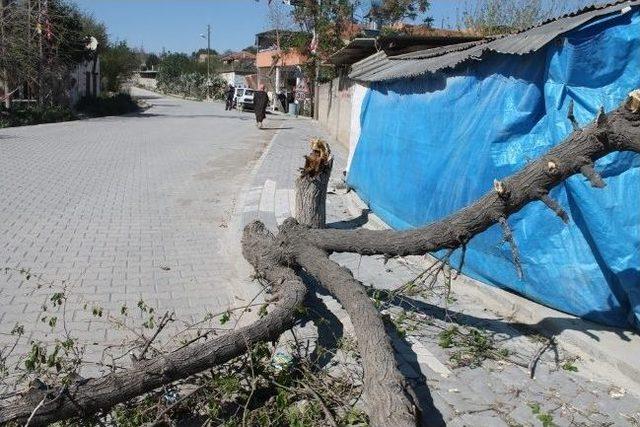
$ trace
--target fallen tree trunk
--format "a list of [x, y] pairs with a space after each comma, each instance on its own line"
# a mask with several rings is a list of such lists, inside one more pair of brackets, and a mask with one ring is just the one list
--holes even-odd
[[[364, 392], [367, 411], [371, 424], [375, 426], [415, 426], [417, 415], [420, 410], [404, 377], [398, 369], [389, 335], [386, 332], [380, 312], [375, 308], [361, 283], [355, 279], [349, 270], [330, 260], [326, 252], [310, 244], [296, 245], [295, 256], [297, 263], [320, 282], [324, 288], [337, 298], [351, 319], [358, 344], [364, 375]], [[291, 226], [290, 230], [295, 230], [295, 224], [289, 223], [283, 227]]]
[[394, 361], [389, 339], [384, 332], [380, 315], [349, 271], [329, 260], [327, 253], [332, 251], [353, 252], [363, 254], [410, 255], [463, 246], [474, 236], [499, 222], [508, 230], [507, 217], [531, 201], [540, 200], [562, 219], [567, 218], [559, 206], [548, 197], [549, 190], [575, 173], [582, 173], [598, 188], [603, 183], [593, 168], [594, 161], [614, 151], [640, 151], [640, 93], [636, 92], [624, 105], [607, 115], [601, 113], [594, 124], [582, 130], [577, 129], [561, 144], [511, 177], [494, 183], [494, 190], [472, 205], [439, 222], [412, 231], [332, 230], [308, 229], [292, 219], [286, 221], [275, 238], [258, 221], [246, 227], [243, 238], [243, 254], [259, 273], [269, 279], [280, 298], [278, 305], [266, 317], [249, 326], [206, 343], [197, 344], [172, 353], [141, 362], [134, 368], [99, 378], [75, 383], [67, 389], [48, 391], [36, 390], [0, 409], [0, 422], [27, 420], [34, 410], [32, 422], [40, 424], [95, 412], [226, 361], [245, 352], [256, 342], [272, 340], [294, 323], [298, 306], [303, 303], [306, 289], [292, 268], [297, 265], [310, 273], [343, 304], [354, 324], [364, 367], [364, 381], [371, 424], [378, 426], [401, 426], [417, 424], [414, 404]]
[[[615, 151], [629, 151], [640, 152], [640, 117], [632, 104], [640, 95], [634, 95], [623, 105], [607, 115], [601, 113], [593, 124], [581, 130], [576, 130], [561, 144], [553, 148], [539, 159], [530, 163], [519, 172], [501, 181], [495, 181], [493, 190], [471, 205], [438, 222], [420, 228], [400, 232], [392, 230], [340, 230], [336, 229], [308, 230], [298, 237], [326, 251], [358, 253], [364, 255], [384, 254], [391, 256], [421, 255], [443, 249], [455, 249], [467, 243], [471, 238], [516, 212], [530, 202], [540, 200], [550, 205], [549, 191], [566, 179], [575, 174], [582, 173], [596, 187], [600, 187], [601, 179], [593, 167], [595, 161]], [[549, 207], [558, 215], [564, 216], [557, 203]]]
[[186, 347], [168, 354], [163, 354], [151, 359], [138, 361], [132, 368], [97, 378], [78, 381], [65, 388], [48, 390], [32, 388], [20, 399], [0, 409], [0, 423], [15, 422], [24, 423], [32, 416], [30, 425], [44, 425], [76, 416], [87, 416], [101, 410], [106, 410], [119, 403], [124, 402], [179, 379], [187, 377], [226, 362], [246, 352], [256, 343], [276, 340], [284, 332], [292, 327], [300, 313], [308, 290], [292, 269], [286, 266], [287, 262], [274, 244], [274, 236], [259, 223], [253, 223], [245, 229], [242, 242], [244, 256], [265, 279], [272, 283], [278, 303], [266, 316], [243, 328], [233, 331], [207, 342]]

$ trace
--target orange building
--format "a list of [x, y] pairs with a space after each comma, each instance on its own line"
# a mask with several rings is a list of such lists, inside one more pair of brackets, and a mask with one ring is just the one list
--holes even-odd
[[305, 78], [301, 67], [307, 60], [307, 56], [298, 50], [294, 49], [283, 49], [282, 46], [286, 46], [293, 37], [308, 37], [308, 34], [299, 32], [274, 30], [270, 30], [256, 35], [256, 42], [257, 52], [256, 56], [257, 78], [257, 85], [263, 84], [268, 92], [275, 94], [292, 94]]

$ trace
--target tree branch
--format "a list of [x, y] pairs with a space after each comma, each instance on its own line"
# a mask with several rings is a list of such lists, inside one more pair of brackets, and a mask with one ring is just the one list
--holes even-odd
[[416, 425], [416, 414], [420, 411], [411, 395], [410, 389], [397, 366], [392, 346], [379, 311], [374, 306], [361, 283], [355, 279], [350, 271], [331, 260], [324, 251], [296, 238], [304, 228], [292, 219], [287, 219], [281, 228], [279, 234], [293, 251], [297, 263], [320, 282], [330, 293], [336, 297], [350, 317], [356, 336], [364, 372], [364, 392], [371, 424], [377, 426], [399, 427]]
[[[135, 367], [98, 378], [80, 381], [68, 386], [68, 390], [56, 397], [58, 391], [38, 390], [38, 399], [34, 401], [34, 389], [17, 401], [11, 402], [0, 408], [0, 424], [11, 422], [24, 423], [33, 414], [30, 425], [43, 425], [76, 416], [82, 416], [111, 408], [115, 405], [151, 391], [161, 386], [224, 363], [244, 353], [257, 342], [274, 341], [285, 331], [292, 327], [301, 312], [299, 308], [303, 305], [307, 291], [305, 286], [291, 268], [285, 266], [280, 252], [274, 247], [275, 237], [260, 223], [252, 223], [245, 230], [242, 242], [244, 255], [257, 271], [273, 284], [279, 302], [267, 315], [248, 326], [228, 333], [208, 342], [187, 347], [146, 360], [139, 361]], [[35, 406], [43, 399], [43, 403], [35, 413]]]
[[597, 121], [579, 132], [574, 132], [562, 143], [550, 150], [538, 160], [530, 163], [520, 171], [509, 177], [494, 183], [494, 189], [471, 205], [439, 221], [420, 228], [406, 231], [360, 229], [356, 230], [316, 229], [307, 230], [301, 238], [326, 251], [351, 252], [367, 255], [386, 254], [390, 256], [420, 255], [442, 249], [457, 248], [474, 236], [482, 232], [499, 221], [518, 211], [528, 203], [535, 200], [572, 175], [583, 172], [585, 166], [615, 151], [629, 151], [640, 152], [640, 115], [629, 110], [623, 105], [607, 115], [599, 114]]

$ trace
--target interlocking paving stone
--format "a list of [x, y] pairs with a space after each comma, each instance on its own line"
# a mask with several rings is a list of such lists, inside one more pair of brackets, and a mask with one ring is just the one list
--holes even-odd
[[[58, 336], [37, 319], [47, 298], [66, 283], [70, 297], [67, 306], [69, 325], [80, 338], [96, 341], [118, 335], [104, 319], [126, 304], [134, 317], [137, 301], [141, 298], [161, 312], [173, 310], [189, 319], [200, 319], [208, 312], [220, 312], [237, 303], [234, 296], [242, 296], [249, 272], [241, 257], [231, 256], [226, 248], [239, 243], [237, 232], [228, 227], [236, 208], [237, 198], [257, 159], [275, 132], [256, 130], [251, 113], [225, 112], [222, 104], [193, 102], [163, 97], [143, 91], [137, 91], [155, 106], [141, 114], [0, 130], [0, 268], [10, 267], [9, 271], [0, 273], [1, 319], [0, 332], [7, 334], [18, 321], [39, 334], [49, 332], [49, 341]], [[91, 314], [93, 305], [103, 307], [104, 315], [100, 320]], [[0, 345], [12, 344], [12, 337], [0, 333]], [[31, 270], [29, 281], [19, 269]], [[23, 347], [29, 347], [25, 336]]]

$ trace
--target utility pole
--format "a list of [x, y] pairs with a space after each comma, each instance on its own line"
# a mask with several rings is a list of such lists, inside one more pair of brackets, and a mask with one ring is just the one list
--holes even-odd
[[[43, 90], [44, 81], [43, 77], [44, 69], [44, 63], [43, 40], [42, 34], [43, 28], [43, 18], [42, 0], [38, 0], [38, 36], [39, 50], [38, 73], [38, 105], [42, 106], [44, 102], [44, 97]], [[45, 9], [48, 5], [47, 0], [43, 0], [45, 1]]]
[[[211, 50], [210, 45], [211, 31], [211, 27], [209, 23], [207, 26], [207, 99], [211, 98], [210, 97], [211, 76], [210, 71]], [[201, 34], [201, 37], [204, 38], [204, 35]]]
[[4, 98], [4, 105], [7, 110], [11, 107], [11, 100], [9, 82], [9, 77], [7, 68], [8, 58], [6, 58], [6, 41], [5, 28], [8, 15], [8, 0], [0, 0], [0, 17], [1, 21], [0, 24], [1, 32], [2, 46], [0, 46], [0, 51], [5, 61], [2, 65], [3, 94]]

